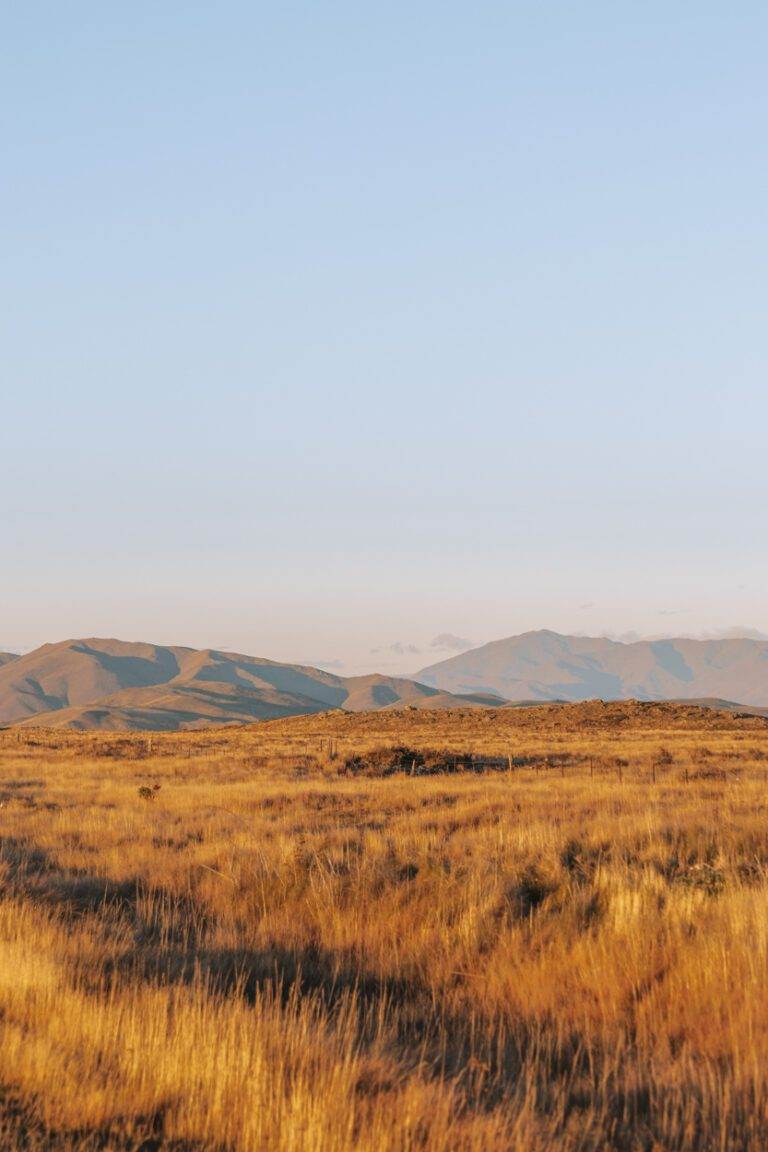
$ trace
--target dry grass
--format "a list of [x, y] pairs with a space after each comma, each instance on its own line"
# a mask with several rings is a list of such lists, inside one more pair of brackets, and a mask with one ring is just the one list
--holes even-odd
[[[763, 721], [667, 707], [587, 705], [525, 711], [311, 716], [238, 730], [155, 737], [0, 731], [0, 1147], [11, 1150], [73, 1149], [412, 1150], [561, 1150], [763, 1149], [768, 1146], [768, 725]], [[455, 765], [452, 775], [419, 775], [414, 763]], [[391, 758], [369, 752], [407, 746], [390, 776]]]

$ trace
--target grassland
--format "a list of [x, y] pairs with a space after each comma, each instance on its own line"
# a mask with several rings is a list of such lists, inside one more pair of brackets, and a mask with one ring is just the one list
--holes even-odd
[[0, 731], [0, 1143], [10, 1151], [60, 1149], [429, 1152], [765, 1149], [768, 1143], [768, 723], [674, 706], [593, 705], [515, 711], [321, 715], [230, 730], [154, 737], [17, 730]]

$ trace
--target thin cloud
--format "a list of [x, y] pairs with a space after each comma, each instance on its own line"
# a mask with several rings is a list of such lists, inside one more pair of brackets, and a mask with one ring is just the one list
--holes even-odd
[[[604, 638], [623, 643], [643, 642], [652, 642], [662, 640], [686, 639], [691, 640], [712, 641], [732, 639], [744, 639], [762, 641], [768, 641], [768, 633], [749, 626], [732, 626], [719, 629], [696, 631], [670, 631], [642, 634], [635, 632], [629, 632], [619, 633], [611, 631], [603, 631], [600, 635]], [[585, 635], [583, 632], [575, 635]]]
[[430, 648], [434, 649], [454, 651], [458, 652], [467, 650], [474, 646], [471, 640], [449, 633], [442, 633], [435, 637], [430, 643]]
[[398, 656], [415, 655], [419, 655], [421, 650], [413, 644], [404, 643], [400, 641], [396, 641], [388, 645], [376, 648], [370, 650], [372, 654], [390, 654]]
[[724, 628], [697, 633], [694, 638], [704, 640], [735, 639], [748, 639], [765, 641], [768, 640], [768, 633], [752, 627], [746, 626], [733, 626]]

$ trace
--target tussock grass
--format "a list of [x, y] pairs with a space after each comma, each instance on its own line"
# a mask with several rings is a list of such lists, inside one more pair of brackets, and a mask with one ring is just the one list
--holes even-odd
[[[22, 1149], [397, 1150], [616, 1150], [760, 1149], [768, 1146], [768, 726], [757, 720], [662, 706], [584, 706], [523, 711], [309, 716], [245, 729], [152, 737], [6, 731], [0, 740], [0, 1147]], [[415, 762], [447, 771], [413, 772]]]

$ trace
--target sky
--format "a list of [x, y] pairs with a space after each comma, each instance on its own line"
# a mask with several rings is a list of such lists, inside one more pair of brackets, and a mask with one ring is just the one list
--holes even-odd
[[19, 651], [72, 636], [107, 636], [222, 648], [347, 670], [413, 671], [464, 647], [539, 627], [590, 634], [715, 634], [736, 627], [768, 631], [766, 268], [768, 264], [768, 9], [763, 3], [665, 2], [347, 2], [113, 4], [30, 0], [0, 6], [0, 646]]

